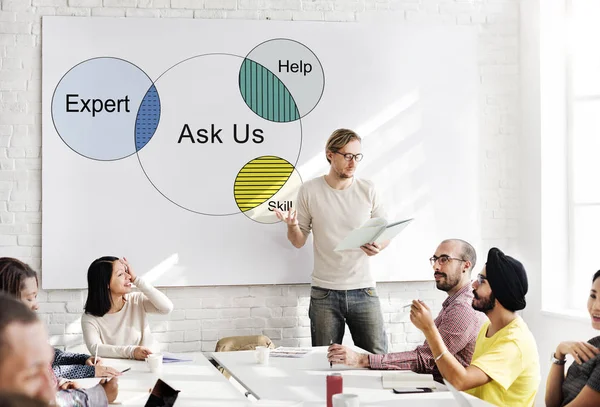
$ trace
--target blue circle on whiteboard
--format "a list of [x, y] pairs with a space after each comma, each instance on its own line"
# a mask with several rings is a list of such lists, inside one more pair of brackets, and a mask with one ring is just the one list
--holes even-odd
[[51, 113], [56, 130], [66, 145], [79, 154], [91, 159], [106, 161], [121, 159], [133, 154], [147, 144], [156, 129], [160, 116], [160, 101], [152, 81], [145, 72], [135, 65], [122, 59], [109, 57], [101, 57], [87, 60], [75, 66], [63, 76], [56, 88], [52, 100]]
[[136, 120], [135, 133], [136, 151], [141, 150], [150, 140], [156, 131], [160, 118], [161, 107], [160, 100], [156, 87], [153, 84], [143, 99], [138, 112]]

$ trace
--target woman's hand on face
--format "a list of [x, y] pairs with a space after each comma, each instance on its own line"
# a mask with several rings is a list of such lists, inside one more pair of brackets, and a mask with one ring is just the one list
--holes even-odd
[[134, 350], [134, 359], [139, 360], [145, 360], [148, 355], [152, 354], [152, 352], [149, 348], [141, 346], [137, 346]]
[[587, 342], [564, 341], [560, 343], [557, 348], [554, 356], [558, 359], [564, 359], [566, 355], [571, 355], [574, 359], [576, 363], [580, 364], [584, 363], [593, 358], [600, 353], [600, 349], [597, 348]]
[[121, 260], [121, 261], [125, 267], [125, 272], [129, 274], [132, 282], [136, 279], [137, 275], [136, 274], [129, 263], [128, 262], [124, 256]]

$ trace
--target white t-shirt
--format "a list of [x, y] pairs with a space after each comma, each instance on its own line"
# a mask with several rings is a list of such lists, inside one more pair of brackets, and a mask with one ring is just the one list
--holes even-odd
[[314, 235], [313, 243], [314, 249], [314, 267], [312, 277], [312, 285], [318, 287], [337, 290], [347, 290], [374, 287], [375, 283], [369, 269], [368, 256], [360, 249], [348, 250], [335, 252], [333, 248], [354, 229], [359, 227], [372, 217], [385, 217], [386, 213], [381, 198], [378, 194], [372, 182], [355, 178], [349, 188], [342, 190], [331, 188], [323, 176], [309, 181], [303, 184], [298, 193], [297, 205], [298, 221], [301, 230], [306, 236], [312, 231]]

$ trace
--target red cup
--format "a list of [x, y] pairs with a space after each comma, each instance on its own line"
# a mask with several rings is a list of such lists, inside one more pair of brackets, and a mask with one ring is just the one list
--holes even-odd
[[332, 397], [334, 394], [338, 394], [343, 392], [343, 379], [341, 373], [333, 373], [326, 376], [326, 395], [327, 407], [332, 407]]

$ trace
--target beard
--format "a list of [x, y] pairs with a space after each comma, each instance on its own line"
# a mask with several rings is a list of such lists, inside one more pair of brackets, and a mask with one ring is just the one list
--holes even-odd
[[[490, 293], [490, 296], [487, 298], [482, 298], [477, 294], [475, 290], [473, 290], [474, 297], [473, 301], [472, 306], [475, 310], [486, 313], [494, 309], [495, 305], [495, 297], [493, 293]], [[480, 302], [476, 306], [476, 300]]]
[[353, 178], [355, 170], [355, 168], [349, 169], [346, 168], [338, 169], [334, 167], [334, 171], [338, 179], [346, 179]]
[[436, 284], [436, 288], [442, 291], [447, 292], [449, 291], [458, 285], [461, 277], [459, 276], [454, 279], [448, 277], [448, 275], [444, 273], [437, 273], [435, 274], [440, 274], [443, 278], [443, 280], [437, 281]]

